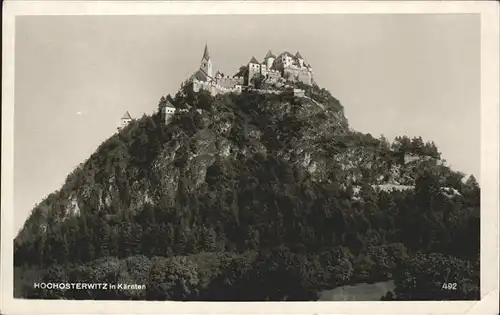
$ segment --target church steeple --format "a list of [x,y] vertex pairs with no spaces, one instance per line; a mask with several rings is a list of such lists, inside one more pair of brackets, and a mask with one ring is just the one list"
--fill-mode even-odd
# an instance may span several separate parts
[[208,47],[207,43],[206,43],[203,56],[201,62],[200,66],[200,70],[206,74],[204,75],[206,75],[211,78],[212,76],[212,64],[210,56],[208,51]]
[[209,55],[207,43],[206,43],[203,56],[202,59],[202,60],[204,59],[208,61],[209,59],[210,61],[210,55]]

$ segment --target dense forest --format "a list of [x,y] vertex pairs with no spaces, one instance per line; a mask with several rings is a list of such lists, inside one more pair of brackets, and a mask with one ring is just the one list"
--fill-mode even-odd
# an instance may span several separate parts
[[[286,91],[275,95],[250,92],[212,96],[205,92],[194,93],[186,82],[175,96],[162,97],[154,114],[136,120],[104,142],[90,158],[69,174],[64,185],[37,205],[14,241],[15,296],[26,298],[269,301],[317,300],[320,291],[350,284],[394,280],[395,290],[379,298],[387,300],[479,299],[480,187],[472,175],[466,181],[463,174],[449,169],[434,143],[404,136],[391,141],[350,130],[339,101],[315,84],[306,90],[306,97],[295,97]],[[71,282],[145,284],[147,290],[43,290],[32,287],[34,281],[50,283]],[[167,98],[180,110],[166,124],[163,110]]]

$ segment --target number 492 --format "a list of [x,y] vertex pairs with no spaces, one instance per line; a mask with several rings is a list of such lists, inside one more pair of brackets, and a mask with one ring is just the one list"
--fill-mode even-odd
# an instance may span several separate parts
[[443,283],[442,288],[442,289],[447,290],[456,290],[457,288],[457,283]]

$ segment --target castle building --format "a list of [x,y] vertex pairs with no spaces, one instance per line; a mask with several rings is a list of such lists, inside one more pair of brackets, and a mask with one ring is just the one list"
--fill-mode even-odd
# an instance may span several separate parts
[[164,110],[165,119],[165,123],[167,123],[174,114],[176,110],[176,109],[172,103],[167,99],[166,105],[163,110]]
[[245,81],[247,85],[251,85],[253,79],[256,75],[260,74],[264,79],[267,83],[275,83],[282,77],[282,73],[274,68],[274,65],[276,58],[273,53],[269,50],[265,57],[263,62],[259,63],[255,57],[252,57],[248,64],[248,71],[246,76]]
[[288,52],[284,52],[276,56],[269,50],[261,63],[253,56],[247,64],[247,70],[243,76],[227,76],[218,70],[213,76],[213,65],[206,43],[199,69],[191,76],[190,81],[193,85],[193,90],[197,92],[204,89],[214,95],[225,93],[240,93],[243,86],[251,86],[255,77],[261,75],[265,83],[276,83],[279,81],[288,81],[295,82],[299,81],[312,86],[313,78],[313,74],[311,66],[305,63],[304,59],[298,51],[294,56]]
[[259,63],[255,57],[252,57],[248,63],[248,72],[246,80],[245,80],[248,86],[249,85],[251,80],[258,74],[262,74],[262,72],[265,72],[265,68],[264,71],[261,67],[261,63]]
[[170,95],[167,95],[165,102],[160,102],[160,112],[163,116],[165,123],[166,124],[167,124],[173,115],[178,111],[173,104],[173,101]]
[[300,81],[308,85],[312,85],[313,79],[313,74],[312,69],[310,65],[306,64],[303,58],[299,52],[294,55],[288,52],[282,52],[276,59],[273,64],[273,68],[281,72],[282,76],[289,81]]
[[[310,65],[306,64],[303,58],[299,52],[293,55],[286,51],[276,56],[269,50],[265,56],[263,61],[259,62],[255,57],[251,58],[243,75],[235,75],[231,77],[224,74],[218,70],[213,76],[213,65],[207,44],[205,44],[203,55],[201,59],[199,68],[189,79],[195,92],[202,90],[206,90],[212,95],[227,93],[241,93],[243,86],[251,86],[255,77],[261,75],[264,82],[273,84],[273,83],[289,81],[299,81],[312,86],[313,78],[312,69]],[[170,96],[167,96],[166,101],[160,111],[164,114],[165,123],[168,123],[172,116],[177,112],[184,112],[188,109],[176,109]],[[121,119],[121,125],[117,128],[120,130],[127,126],[133,119],[127,110]],[[304,97],[304,90],[298,89],[292,89],[293,96]],[[268,90],[262,89],[268,93],[278,93],[278,90]],[[197,110],[201,113],[201,109]]]
[[205,73],[207,77],[212,78],[212,62],[208,51],[208,47],[206,43],[203,56],[201,61],[200,70]]
[[207,44],[206,43],[199,70],[194,73],[190,79],[190,80],[193,85],[193,89],[196,93],[201,90],[205,90],[209,92],[213,95],[232,92],[239,93],[241,92],[244,78],[239,76],[230,77],[224,75],[219,70],[213,77],[213,70],[212,61],[209,53]]
[[121,125],[117,128],[120,130],[127,126],[132,120],[132,118],[129,112],[127,110],[123,116],[122,115],[121,121]]
[[269,50],[265,57],[265,60],[267,68],[270,69],[272,66],[276,58],[276,56]]
[[295,56],[288,52],[284,52],[277,56],[277,57],[269,50],[265,57],[263,62],[259,63],[255,57],[252,57],[248,64],[248,74],[245,81],[247,84],[251,84],[252,80],[257,74],[261,74],[268,83],[274,83],[282,78],[288,81],[299,81],[312,86],[313,78],[312,68],[306,64],[303,58],[298,51]]

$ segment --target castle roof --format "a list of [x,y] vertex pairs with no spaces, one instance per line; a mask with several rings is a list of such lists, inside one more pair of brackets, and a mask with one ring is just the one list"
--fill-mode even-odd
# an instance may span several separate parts
[[297,58],[303,59],[303,58],[300,54],[298,50],[295,56]]
[[174,101],[170,94],[168,94],[166,98],[165,108],[166,107],[170,107],[175,108],[174,104],[173,106]]
[[166,107],[172,108],[176,108],[175,107],[170,100],[167,99],[166,103]]
[[258,64],[260,64],[254,56],[250,59],[249,63]]
[[202,60],[204,59],[209,60],[210,58],[209,52],[208,51],[208,47],[206,43],[205,47],[204,52],[202,59]]
[[293,58],[294,57],[296,57],[289,52],[287,51],[284,52],[280,55],[284,55],[292,57]]
[[272,58],[276,58],[276,56],[270,51],[272,50],[269,50],[266,55],[265,58],[265,59]]
[[129,112],[127,110],[126,112],[121,119],[132,119],[132,118]]
[[196,79],[200,81],[207,81],[208,77],[208,76],[205,72],[200,69],[194,73],[192,77],[192,78]]

